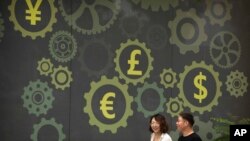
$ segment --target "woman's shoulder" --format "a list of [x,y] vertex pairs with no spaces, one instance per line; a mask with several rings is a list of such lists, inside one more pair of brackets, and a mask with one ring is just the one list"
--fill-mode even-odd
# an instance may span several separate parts
[[168,133],[164,133],[163,136],[163,141],[172,141],[172,139]]

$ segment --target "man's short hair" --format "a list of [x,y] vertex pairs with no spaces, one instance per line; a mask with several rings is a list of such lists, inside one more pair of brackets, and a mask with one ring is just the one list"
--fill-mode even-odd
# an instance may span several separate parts
[[184,119],[188,121],[191,126],[191,128],[194,124],[195,123],[193,115],[190,113],[185,113],[183,112],[178,115],[180,116]]

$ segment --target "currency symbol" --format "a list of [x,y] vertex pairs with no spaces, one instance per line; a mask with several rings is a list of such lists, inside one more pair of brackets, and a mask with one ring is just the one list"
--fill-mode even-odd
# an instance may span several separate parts
[[37,0],[35,4],[35,6],[33,6],[31,0],[26,0],[26,3],[29,9],[30,10],[26,10],[26,14],[31,14],[26,16],[25,17],[26,20],[30,20],[30,24],[32,25],[36,25],[36,23],[37,21],[41,21],[41,17],[37,17],[40,15],[41,15],[41,11],[38,10],[39,6],[40,7],[42,0]]
[[194,98],[200,101],[198,102],[201,103],[203,102],[201,101],[207,97],[207,90],[202,84],[202,80],[205,80],[206,82],[206,76],[201,73],[203,72],[199,72],[199,76],[198,74],[194,79],[194,84],[199,90],[199,94],[194,93]]
[[108,113],[108,111],[113,110],[113,101],[108,101],[108,98],[111,97],[115,98],[115,93],[111,92],[107,92],[103,97],[101,101],[100,102],[100,109],[102,112],[105,118],[106,117],[108,119],[113,119],[115,118],[115,114],[114,113],[112,114]]
[[128,64],[130,64],[130,67],[128,71],[127,70],[127,74],[132,75],[142,75],[142,71],[138,70],[133,70],[135,69],[135,65],[138,65],[139,63],[139,61],[135,59],[135,56],[138,55],[136,54],[141,55],[141,50],[133,50],[130,57],[130,60],[128,60]]

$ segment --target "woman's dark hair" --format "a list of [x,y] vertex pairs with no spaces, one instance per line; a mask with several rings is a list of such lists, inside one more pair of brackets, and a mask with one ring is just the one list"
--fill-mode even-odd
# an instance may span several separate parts
[[185,113],[183,112],[178,115],[180,116],[184,119],[188,121],[191,127],[192,127],[195,122],[194,119],[193,115],[189,113]]
[[[160,114],[156,114],[150,117],[150,125],[151,123],[153,118],[155,118],[155,119],[160,125],[160,129],[161,133],[165,133],[168,132],[169,128],[169,127],[164,116]],[[152,132],[153,132],[152,127],[151,129],[151,124],[149,127],[149,131]]]

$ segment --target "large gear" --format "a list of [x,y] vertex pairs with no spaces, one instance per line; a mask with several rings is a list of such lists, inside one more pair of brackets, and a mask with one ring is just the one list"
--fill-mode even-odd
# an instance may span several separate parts
[[226,86],[227,86],[227,90],[230,94],[231,96],[235,96],[237,99],[237,97],[242,96],[247,92],[248,82],[247,83],[247,78],[244,74],[243,72],[239,72],[237,69],[236,71],[232,71],[227,77]]
[[177,7],[177,6],[179,2],[178,0],[132,0],[132,3],[133,1],[136,5],[137,4],[141,3],[141,7],[144,9],[149,9],[150,7],[152,11],[160,11],[160,9],[163,11],[168,11],[170,8],[170,6],[175,7],[173,8]]
[[172,30],[171,31],[170,43],[173,44],[177,45],[178,48],[179,46],[180,52],[181,54],[185,54],[188,51],[194,51],[192,52],[197,53],[199,52],[199,48],[202,43],[207,40],[207,36],[205,32],[205,20],[198,17],[194,8],[193,8],[188,11],[177,10],[176,13],[176,18],[168,23],[168,27]]
[[68,87],[70,87],[70,83],[73,81],[72,76],[72,72],[67,68],[69,67],[62,67],[61,64],[58,68],[54,68],[54,70],[52,74],[51,75],[52,80],[51,83],[55,85],[56,89],[60,89],[63,90]]
[[55,66],[51,63],[50,59],[42,58],[42,60],[38,61],[37,71],[38,70],[40,74],[40,75],[44,75],[47,76],[53,72],[53,67]]
[[213,25],[216,24],[220,24],[218,25],[223,26],[226,21],[231,19],[231,17],[230,13],[232,9],[232,3],[228,3],[230,2],[227,0],[206,0],[206,3],[207,7],[205,13],[206,17],[207,15],[209,19],[211,24]]
[[170,69],[163,69],[162,73],[160,75],[161,80],[160,83],[166,87],[164,88],[173,88],[177,81],[176,74],[172,69],[173,68],[168,68]]
[[[141,88],[137,88],[137,93],[138,93],[136,97],[135,96],[135,101],[137,104],[138,105],[137,110],[138,111],[143,113],[145,118],[146,118],[157,113],[163,112],[164,110],[164,104],[166,101],[166,99],[164,97],[164,90],[163,88],[159,88],[155,82],[150,84],[146,82],[145,82],[143,86]],[[142,100],[141,100],[143,93],[147,90],[149,89],[152,89],[156,91],[156,94],[160,95],[159,96],[160,102],[157,108],[156,109],[152,111],[148,110],[147,109],[143,107]]]
[[210,55],[212,59],[216,65],[222,68],[230,68],[232,67],[238,62],[241,55],[241,47],[240,42],[236,36],[232,33],[227,31],[222,31],[213,36],[210,45]]
[[52,118],[48,120],[44,118],[42,118],[40,123],[33,125],[33,129],[34,129],[33,133],[30,137],[32,141],[36,141],[40,140],[38,138],[40,129],[45,127],[48,126],[52,126],[57,130],[58,134],[58,141],[63,141],[65,138],[66,137],[64,133],[63,132],[63,125],[56,122],[54,118]]
[[47,114],[47,111],[52,108],[52,104],[54,100],[54,98],[52,94],[52,89],[48,86],[47,82],[42,82],[38,79],[37,81],[31,82],[30,82],[28,86],[24,88],[24,94],[20,97],[22,98],[24,102],[23,107],[27,108],[29,113],[30,114],[34,114],[37,116],[41,115],[42,114]]
[[161,25],[152,25],[148,30],[146,34],[146,40],[149,47],[153,49],[161,49],[165,47],[166,47],[168,35],[166,29],[166,27],[164,27]]
[[4,20],[2,18],[2,14],[0,12],[0,43],[2,40],[1,39],[3,38],[4,34],[4,26],[3,23],[4,25]]
[[[126,43],[121,43],[120,47],[117,51],[116,49],[116,56],[114,60],[114,61],[116,65],[115,69],[119,74],[119,78],[123,79],[127,82],[125,83],[131,83],[135,85],[138,83],[143,83],[145,79],[149,77],[150,75],[150,73],[153,69],[152,63],[154,59],[152,57],[150,54],[151,53],[150,49],[147,49],[147,48],[143,42],[142,43],[137,40],[139,39],[132,40],[128,39]],[[122,53],[125,48],[129,47],[132,46],[136,46],[140,48],[144,51],[147,56],[148,64],[146,72],[139,78],[133,79],[126,76],[122,71],[119,63],[121,58],[120,57]]]
[[[67,0],[59,0],[58,5],[59,3],[59,8],[66,22],[74,29],[78,32],[81,32],[82,34],[86,34],[88,35],[100,33],[104,31],[109,28],[113,24],[116,19],[120,9],[121,0],[117,0],[113,1],[109,0],[104,0],[86,1],[82,0],[79,4],[79,1],[70,1],[73,3],[67,4]],[[90,27],[85,27],[82,25],[90,24],[90,23],[86,23],[87,21],[91,21]],[[112,13],[106,13],[108,12],[104,10],[106,9],[110,10],[108,11],[112,11]],[[110,18],[108,17],[113,16]],[[68,10],[67,8],[68,5]]]
[[169,100],[166,104],[166,109],[167,107],[166,112],[168,113],[172,116],[170,117],[177,117],[179,114],[180,113],[182,112],[184,108],[183,107],[183,101],[182,101],[177,97],[175,98],[170,98]]
[[[213,106],[219,105],[218,104],[218,100],[222,95],[221,89],[222,84],[219,79],[219,73],[214,71],[213,66],[211,65],[206,65],[204,61],[202,61],[199,63],[193,61],[192,65],[188,66],[185,66],[185,69],[183,73],[179,74],[180,81],[177,85],[177,88],[178,86],[180,92],[179,93],[179,97],[183,100],[184,104],[183,102],[184,107],[189,107],[192,113],[196,111],[200,113],[201,114],[206,111],[211,112]],[[185,78],[189,72],[197,68],[201,68],[206,70],[211,73],[211,74],[213,77],[216,84],[215,83],[216,88],[215,91],[215,95],[211,102],[207,105],[204,107],[199,107],[189,102],[185,95],[184,87],[184,82]]]
[[50,39],[49,44],[49,49],[50,53],[55,60],[59,62],[67,62],[73,59],[73,58],[76,54],[77,50],[77,43],[75,39],[72,35],[72,34],[66,31],[59,31],[54,34],[53,35]]
[[12,0],[12,2],[10,6],[8,8],[10,12],[10,15],[9,20],[13,22],[14,24],[14,28],[17,32],[19,30],[22,34],[23,37],[30,36],[33,40],[37,38],[39,36],[44,39],[46,32],[51,32],[52,30],[52,26],[57,22],[56,15],[57,9],[54,4],[54,0],[47,0],[48,3],[50,7],[50,16],[51,14],[48,24],[47,23],[46,27],[39,31],[30,31],[27,29],[26,29],[21,25],[19,23],[16,16],[17,16],[15,10],[16,6],[16,2],[19,0]]
[[[125,127],[127,126],[127,122],[125,121],[129,118],[128,117],[133,115],[133,112],[131,108],[131,104],[133,100],[133,97],[128,95],[128,86],[125,84],[121,84],[118,79],[117,77],[111,78],[113,79],[109,79],[105,76],[102,76],[100,81],[98,82],[91,82],[91,90],[87,93],[84,94],[84,97],[86,101],[86,107],[84,108],[84,112],[88,114],[90,119],[89,120],[90,125],[95,125],[99,127],[99,131],[102,133],[107,130],[111,131],[112,133],[116,133],[118,128],[121,127]],[[120,120],[113,124],[107,124],[103,123],[97,119],[94,113],[93,114],[93,110],[91,107],[92,99],[96,91],[103,86],[105,86],[106,85],[111,85],[117,87],[122,93],[125,99],[125,102],[123,103],[126,103],[125,111],[122,118]]]

